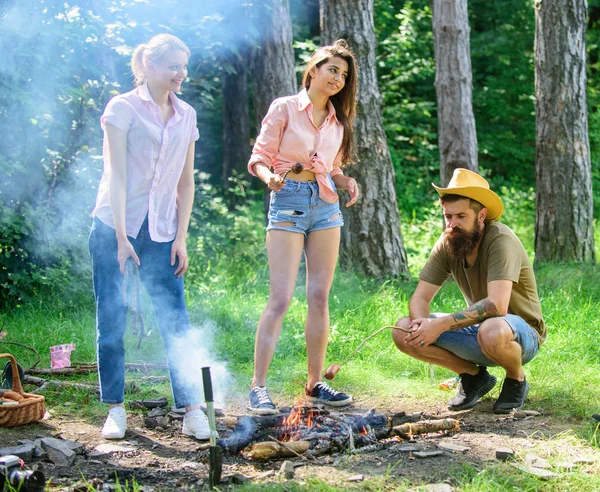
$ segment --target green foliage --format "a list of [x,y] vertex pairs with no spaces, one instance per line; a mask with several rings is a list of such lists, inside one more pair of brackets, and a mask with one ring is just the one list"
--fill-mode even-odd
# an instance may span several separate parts
[[[190,45],[193,52],[190,67],[190,83],[184,97],[195,106],[199,116],[201,138],[196,147],[198,166],[213,171],[221,156],[220,91],[218,57],[224,51],[235,51],[240,40],[234,34],[245,35],[246,29],[235,30],[231,24],[224,28],[223,16],[211,15],[219,2],[209,1],[193,6],[178,0],[162,2],[86,2],[86,6],[63,3],[48,5],[46,1],[37,0],[25,6],[15,0],[4,6],[0,19],[0,50],[6,54],[0,73],[0,130],[5,137],[0,144],[0,173],[5,177],[0,183],[0,304],[30,301],[42,292],[50,291],[68,297],[89,289],[89,262],[86,239],[102,166],[101,152],[102,138],[99,117],[109,98],[133,88],[128,63],[134,46],[161,32],[174,32]],[[238,25],[243,22],[241,11],[232,2],[220,6],[224,16],[236,12]]]
[[[197,109],[201,137],[196,146],[196,168],[206,174],[198,195],[205,193],[194,222],[198,260],[212,268],[222,246],[238,240],[227,235],[233,225],[241,236],[244,214],[261,214],[262,206],[240,175],[233,178],[237,185],[223,198],[219,185],[222,148],[220,73],[231,70],[231,57],[247,59],[247,48],[261,36],[260,21],[252,16],[252,3],[209,0],[191,5],[183,0],[62,3],[49,5],[46,1],[36,0],[27,4],[13,0],[3,3],[0,19],[0,49],[7,55],[0,70],[0,131],[7,136],[0,145],[0,247],[0,302],[22,302],[48,291],[68,297],[88,288],[89,271],[86,238],[98,180],[102,169],[99,116],[110,96],[132,88],[128,64],[133,47],[159,32],[174,32],[191,47],[190,78],[183,97]],[[480,169],[507,201],[505,220],[512,220],[511,214],[528,214],[532,221],[535,150],[534,78],[533,47],[535,17],[532,1],[501,0],[494,3],[475,0],[469,2],[473,80],[473,103],[477,125]],[[419,232],[422,244],[407,243],[412,271],[418,271],[420,255],[439,224],[432,207],[437,197],[429,183],[438,181],[437,118],[430,0],[375,0],[374,18],[378,43],[377,66],[383,102],[384,125],[396,174],[396,190],[405,228]],[[587,36],[589,121],[594,189],[600,189],[600,93],[598,87],[600,24],[600,0],[590,0]],[[298,73],[318,42],[318,0],[291,2]],[[525,242],[532,250],[532,231],[529,227]],[[205,221],[211,231],[205,240],[201,237]],[[242,207],[226,212],[219,208],[225,205]],[[600,199],[595,200],[595,216],[600,212]],[[250,257],[241,269],[254,264]]]
[[600,79],[600,58],[599,54],[600,42],[600,0],[589,0],[589,21],[586,38],[586,47],[588,55],[588,117],[589,137],[591,154],[594,197],[594,217],[600,217],[600,184],[600,86],[594,82]]
[[492,178],[496,183],[499,178],[510,181],[516,178],[528,186],[535,184],[535,128],[534,65],[533,52],[535,21],[533,2],[529,0],[516,3],[510,0],[501,0],[492,3],[480,1],[469,2],[471,31],[471,54],[473,70],[473,104],[477,129],[479,152],[479,164],[482,169],[491,171]]
[[[480,171],[488,178],[495,189],[506,187],[526,190],[535,185],[535,115],[533,46],[535,30],[535,16],[532,1],[518,2],[503,0],[493,3],[477,0],[469,2],[471,36],[471,54],[473,77],[473,104],[478,138]],[[378,67],[379,85],[383,98],[384,125],[396,174],[396,186],[400,209],[404,220],[426,220],[428,205],[436,196],[429,183],[439,181],[439,159],[437,143],[437,123],[434,60],[430,2],[423,0],[408,1],[378,0],[375,5],[375,21],[378,38]],[[590,5],[590,22],[587,33],[589,61],[588,91],[590,139],[595,190],[600,189],[598,151],[600,143],[600,97],[597,86],[599,25],[600,4],[595,0]],[[596,213],[600,209],[596,199]]]
[[396,189],[402,216],[423,218],[422,209],[435,193],[430,183],[438,180],[439,164],[437,141],[436,99],[434,83],[435,73],[430,1],[416,0],[404,3],[397,11],[393,1],[377,1],[379,38],[378,74],[383,100],[384,126],[396,174]]
[[[251,378],[253,366],[253,346],[257,322],[266,303],[269,289],[265,255],[263,214],[256,199],[248,199],[248,206],[230,212],[215,189],[200,175],[204,190],[199,196],[194,217],[198,228],[204,228],[203,237],[190,238],[196,245],[186,280],[191,319],[213,319],[217,327],[211,351],[227,364],[228,370],[235,376],[235,394],[244,394]],[[540,295],[549,335],[539,354],[525,369],[532,384],[527,408],[540,410],[549,418],[563,422],[571,430],[564,434],[541,440],[545,455],[554,466],[573,457],[564,455],[562,448],[587,450],[598,446],[597,429],[588,423],[589,415],[598,411],[600,396],[597,375],[600,365],[600,321],[598,276],[600,268],[578,265],[545,266],[537,272]],[[449,394],[435,388],[430,381],[428,365],[400,355],[393,345],[388,331],[369,341],[357,355],[344,366],[333,385],[337,388],[404,409],[413,405],[442,405]],[[337,271],[330,298],[331,330],[326,363],[344,360],[365,337],[407,312],[407,304],[417,282],[364,280],[348,272]],[[0,323],[22,343],[35,346],[42,355],[42,366],[49,365],[48,346],[67,341],[78,343],[71,360],[88,361],[94,357],[94,312],[92,302],[80,307],[62,305],[51,299],[41,299],[13,311],[0,313]],[[304,325],[306,317],[305,272],[301,269],[290,309],[284,320],[283,329],[269,373],[269,387],[278,402],[291,402],[298,395],[306,376]],[[467,491],[540,490],[589,490],[600,486],[595,475],[576,469],[547,484],[506,464],[482,465],[457,465],[448,476],[454,487]],[[403,226],[406,244],[417,245],[412,253],[415,266],[422,264],[441,227],[437,206],[432,202],[423,229]],[[55,412],[78,412],[87,419],[101,423],[100,404],[84,392],[61,390],[46,395],[54,402]],[[165,359],[160,337],[155,329],[140,351],[135,349],[137,342],[129,333],[126,338],[127,360],[157,362]],[[506,215],[514,230],[531,231],[532,225],[531,191],[519,193],[508,188],[501,194],[506,203],[526,201],[525,212]],[[464,301],[456,286],[449,281],[442,289],[433,304],[433,310],[450,312],[463,308]],[[418,483],[400,482],[394,473],[367,484],[372,490],[403,489]],[[145,397],[170,396],[168,384],[141,388]],[[33,356],[24,349],[16,346],[14,353],[26,368],[34,362]],[[435,367],[434,383],[450,377],[451,372]],[[309,481],[304,490],[329,490],[327,484]],[[61,407],[63,401],[77,402],[77,406]],[[493,374],[501,378],[504,371],[492,367]],[[91,381],[96,376],[90,375],[81,381]]]
[[261,239],[263,234],[262,228],[256,226],[264,217],[264,207],[262,201],[256,198],[263,193],[253,190],[247,180],[237,175],[232,178],[235,185],[230,188],[236,195],[237,204],[232,210],[218,189],[211,185],[206,174],[200,173],[198,177],[199,186],[189,228],[193,231],[189,252],[191,266],[188,275],[188,288],[197,288],[203,291],[215,288],[220,290],[234,288],[241,278],[251,278],[266,265],[266,257]]
[[2,19],[1,51],[10,55],[5,59],[0,84],[2,88],[0,99],[0,130],[4,136],[0,162],[0,172],[7,177],[0,185],[0,301],[12,300],[18,302],[31,299],[41,287],[64,286],[65,294],[70,294],[81,286],[79,275],[86,262],[85,231],[95,192],[91,183],[97,180],[98,170],[94,159],[98,154],[99,132],[89,124],[100,116],[98,102],[105,100],[118,84],[107,80],[102,66],[96,66],[93,59],[110,53],[110,47],[98,43],[99,33],[105,29],[102,21],[89,12],[66,5],[47,7],[40,2],[33,5],[26,18],[22,16],[16,3]]

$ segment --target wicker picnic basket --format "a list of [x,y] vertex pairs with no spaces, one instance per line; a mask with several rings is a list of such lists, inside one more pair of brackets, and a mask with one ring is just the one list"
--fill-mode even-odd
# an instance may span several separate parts
[[19,401],[18,405],[0,405],[0,427],[12,427],[26,424],[42,420],[45,413],[45,408],[44,404],[45,400],[44,396],[26,393],[23,390],[15,358],[9,353],[0,354],[0,358],[9,358],[12,368],[12,390],[20,395],[24,398]]

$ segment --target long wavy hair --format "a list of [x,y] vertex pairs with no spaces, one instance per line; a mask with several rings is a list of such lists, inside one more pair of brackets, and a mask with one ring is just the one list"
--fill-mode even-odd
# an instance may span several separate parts
[[342,124],[344,128],[344,133],[341,147],[342,153],[342,165],[352,164],[355,160],[354,137],[353,123],[356,117],[357,70],[357,66],[355,56],[348,44],[344,39],[339,39],[331,45],[319,48],[312,56],[308,62],[303,75],[302,84],[304,88],[309,89],[311,83],[312,77],[310,73],[313,68],[318,68],[329,61],[331,57],[339,57],[345,60],[348,65],[348,73],[345,80],[345,84],[342,90],[330,98],[331,101],[336,111],[336,117]]

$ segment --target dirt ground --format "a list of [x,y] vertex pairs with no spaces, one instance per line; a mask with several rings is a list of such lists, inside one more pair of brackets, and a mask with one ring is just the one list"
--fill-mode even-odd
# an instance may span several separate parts
[[[545,459],[555,454],[553,443],[559,447],[561,460],[582,470],[597,471],[600,455],[595,449],[580,445],[576,439],[559,439],[569,433],[571,426],[548,415],[541,415],[521,420],[492,414],[492,400],[487,398],[471,410],[463,412],[447,412],[442,400],[438,408],[425,408],[422,402],[405,400],[401,409],[396,405],[385,407],[364,403],[350,408],[352,413],[366,412],[371,408],[390,415],[403,410],[407,414],[422,411],[444,418],[450,416],[461,420],[461,432],[448,436],[432,435],[418,437],[412,444],[420,450],[438,450],[438,443],[443,442],[469,447],[465,452],[444,451],[442,455],[417,459],[409,452],[387,448],[379,451],[319,456],[315,464],[299,458],[289,459],[296,465],[294,483],[303,484],[309,478],[315,477],[340,488],[359,488],[368,480],[386,474],[392,478],[405,480],[412,485],[443,483],[448,477],[448,470],[458,463],[468,462],[480,470],[496,459],[497,448],[512,448],[518,460],[530,453]],[[181,434],[179,421],[165,432],[147,429],[140,413],[130,413],[128,431],[124,440],[115,442],[134,449],[102,457],[89,457],[97,445],[108,442],[100,437],[101,418],[91,423],[57,414],[40,424],[0,430],[0,446],[14,446],[20,440],[41,437],[55,437],[76,441],[84,445],[85,450],[72,467],[62,468],[47,462],[30,462],[31,468],[40,467],[52,484],[51,490],[87,490],[74,488],[84,478],[98,490],[111,490],[117,476],[121,484],[134,477],[144,491],[199,490],[207,487],[208,465],[208,451],[202,450],[200,442]],[[226,456],[223,465],[223,489],[245,482],[256,484],[271,482],[280,483],[286,480],[279,471],[284,460],[275,460],[264,463],[251,462],[240,455]],[[222,438],[227,434],[224,422],[230,417],[244,414],[243,402],[238,401],[223,409],[226,417],[219,418]]]

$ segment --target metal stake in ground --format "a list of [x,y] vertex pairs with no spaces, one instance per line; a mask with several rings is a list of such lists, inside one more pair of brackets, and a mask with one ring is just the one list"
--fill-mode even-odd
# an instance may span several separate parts
[[213,391],[210,371],[210,367],[203,367],[202,373],[207,415],[209,423],[210,433],[209,464],[209,486],[211,490],[220,483],[222,471],[222,457],[221,450],[216,441],[217,434],[216,427],[215,413],[213,401]]
[[384,326],[363,340],[357,348],[342,362],[338,364],[335,363],[330,365],[325,372],[324,377],[329,380],[333,379],[337,374],[342,366],[352,358],[362,347],[369,340],[377,335],[381,332],[387,329],[397,330],[403,332],[410,333],[410,330],[395,326]]

